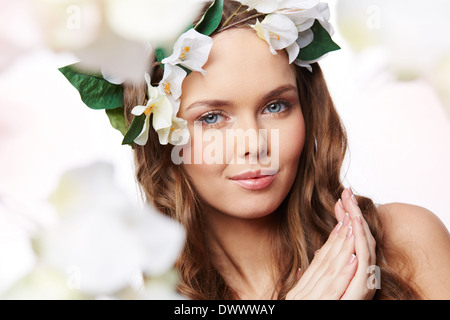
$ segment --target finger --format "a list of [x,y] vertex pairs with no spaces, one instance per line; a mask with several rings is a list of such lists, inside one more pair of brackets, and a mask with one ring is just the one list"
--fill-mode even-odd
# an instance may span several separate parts
[[338,199],[338,200],[336,203],[334,208],[335,216],[338,221],[342,221],[344,218],[346,212],[344,208],[344,206],[342,202],[342,199]]
[[[313,285],[312,287],[305,289],[314,297],[327,298],[337,295],[339,299],[344,293],[352,278],[350,275],[350,271],[354,271],[353,267],[348,268],[349,261],[351,261],[354,250],[354,243],[355,237],[352,235],[346,238],[340,251],[327,265],[324,265],[324,271],[322,274]],[[332,287],[334,292],[328,292],[330,286]],[[336,287],[332,286],[337,280]],[[349,226],[349,230],[351,230]]]
[[371,264],[375,264],[376,262],[376,241],[373,236],[370,229],[368,224],[366,220],[365,220],[363,216],[360,216],[366,237],[367,243],[372,257]]
[[[341,196],[342,203],[345,204],[346,201],[350,198],[353,193],[351,189],[352,188],[345,188],[342,193]],[[344,208],[345,210],[345,206],[344,204]]]
[[[344,202],[344,206],[349,213],[352,219],[352,225],[357,223],[357,226],[355,226],[355,232],[357,228],[358,229],[357,239],[355,247],[356,246],[357,251],[359,248],[360,252],[356,254],[369,254],[368,258],[371,264],[375,263],[376,259],[374,259],[376,254],[374,245],[375,241],[366,222],[364,219],[361,211],[357,204],[356,198],[352,195],[351,197]],[[362,257],[358,256],[359,261],[361,262]],[[362,237],[358,237],[359,233]]]
[[342,221],[344,218],[345,213],[346,213],[343,202],[347,200],[351,196],[352,192],[347,188],[345,188],[342,193],[341,196],[340,200],[339,198],[335,205],[335,216],[338,221]]
[[296,292],[300,291],[307,285],[310,280],[312,276],[317,270],[317,269],[321,264],[324,258],[329,250],[333,245],[336,240],[339,231],[342,225],[342,222],[339,222],[334,228],[326,242],[322,247],[317,253],[309,266],[301,276],[300,280],[295,287],[291,290],[294,296]]
[[355,247],[356,255],[358,259],[358,267],[355,274],[346,291],[342,298],[345,299],[361,299],[366,297],[370,294],[370,290],[367,283],[368,275],[367,271],[372,262],[373,255],[371,254],[370,249],[368,245],[365,231],[363,226],[362,217],[358,215],[353,222],[352,226],[354,231],[355,241]]
[[364,218],[354,195],[351,195],[350,198],[346,199],[344,203],[344,207],[351,215],[355,233],[355,249],[358,260],[358,268],[355,275],[346,292],[342,299],[358,299],[365,298],[369,296],[373,296],[374,291],[369,289],[367,283],[368,275],[367,271],[370,266],[376,263],[376,243],[368,225]]
[[[322,284],[321,288],[324,289],[331,283],[325,281],[331,281],[335,275],[335,273],[340,265],[336,265],[336,261],[339,260],[340,255],[346,255],[348,259],[353,252],[354,254],[354,240],[352,239],[346,243],[346,239],[350,238],[352,235],[352,227],[348,225],[341,227],[337,234],[337,236],[331,246],[327,253],[320,261],[320,265],[314,269],[314,273],[310,277],[309,281],[306,283],[302,289],[306,292],[312,291],[317,285],[320,280]],[[330,266],[332,266],[333,275],[330,277],[329,272]]]
[[341,196],[342,197],[338,200],[339,206],[342,208],[337,208],[337,209],[339,212],[339,214],[342,218],[343,220],[345,213],[348,213],[348,209],[347,209],[345,204],[347,203],[348,199],[350,199],[352,194],[352,192],[350,188],[345,188],[342,193]]
[[301,280],[300,279],[302,274],[301,269],[302,268],[298,268],[296,278],[297,281]]
[[[344,201],[343,202],[345,209],[350,215],[353,221],[358,215],[361,219],[367,243],[372,256],[375,257],[376,253],[376,242],[373,236],[367,223],[364,218],[355,198],[354,195],[352,195]],[[376,263],[375,259],[371,259],[372,264]]]
[[364,229],[365,232],[368,245],[371,252],[372,258],[372,264],[375,264],[376,260],[376,241],[372,234],[372,233],[367,222],[364,218],[364,216],[361,216],[361,218]]
[[295,298],[295,295],[306,287],[311,280],[311,279],[317,271],[317,270],[321,265],[323,260],[327,253],[333,245],[336,240],[338,236],[339,231],[342,226],[342,222],[339,222],[334,228],[326,242],[322,247],[317,253],[309,266],[301,276],[300,281],[296,285],[290,292],[290,296]]
[[353,219],[358,215],[362,215],[362,213],[357,203],[357,201],[353,194],[351,196],[344,199],[342,201],[345,211],[349,213],[351,218]]
[[347,213],[344,217],[343,221],[338,222],[338,223],[334,229],[331,233],[327,242],[323,245],[321,249],[315,252],[315,256],[311,264],[315,266],[315,267],[320,266],[330,253],[330,250],[336,250],[341,247],[342,241],[345,237],[347,230],[341,230],[343,226],[346,227],[350,224],[350,217]]
[[359,264],[358,271],[361,270],[365,273],[367,269],[371,263],[372,259],[372,254],[369,247],[365,230],[363,226],[362,219],[362,215],[357,215],[359,216],[355,217],[352,225],[353,227],[355,238],[355,251],[358,258]]
[[352,254],[350,259],[347,264],[342,270],[336,278],[325,291],[325,292],[321,297],[321,299],[331,300],[335,300],[340,299],[345,294],[346,290],[354,276],[358,265],[356,255]]

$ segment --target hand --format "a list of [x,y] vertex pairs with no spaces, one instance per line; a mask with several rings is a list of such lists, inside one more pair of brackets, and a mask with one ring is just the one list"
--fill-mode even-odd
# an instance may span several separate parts
[[376,263],[376,243],[365,220],[354,196],[351,189],[345,189],[342,194],[341,199],[335,206],[336,219],[343,220],[347,212],[351,219],[351,224],[355,238],[355,251],[358,262],[358,266],[357,271],[341,299],[350,299],[354,300],[359,299],[371,299],[375,293],[375,289],[368,286],[368,268]]
[[339,223],[331,233],[327,241],[317,253],[306,271],[301,277],[298,283],[287,295],[286,299],[371,299],[375,293],[375,289],[369,289],[367,283],[368,275],[367,270],[370,265],[374,264],[376,260],[375,251],[375,241],[367,224],[364,219],[360,210],[352,196],[351,190],[345,189],[342,195],[342,200],[337,202],[335,206],[335,214]]
[[324,299],[340,299],[345,293],[354,276],[357,269],[357,260],[354,254],[355,250],[355,237],[353,233],[353,227],[350,226],[350,217],[344,214],[344,218],[338,223],[321,249],[316,254],[310,265],[300,279],[296,286],[287,294],[286,299],[291,300]]

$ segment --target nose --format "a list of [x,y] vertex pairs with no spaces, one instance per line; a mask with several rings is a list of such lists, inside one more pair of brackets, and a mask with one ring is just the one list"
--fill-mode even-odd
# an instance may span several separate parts
[[269,156],[270,147],[268,144],[268,130],[262,127],[255,116],[249,115],[240,118],[238,122],[235,134],[236,138],[235,155],[236,153],[238,163],[246,163],[248,160],[250,164],[256,164],[263,159]]

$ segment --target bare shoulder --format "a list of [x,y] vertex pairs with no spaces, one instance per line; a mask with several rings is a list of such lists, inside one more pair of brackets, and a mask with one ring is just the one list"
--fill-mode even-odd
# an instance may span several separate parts
[[[414,272],[414,281],[422,292],[425,298],[434,299],[450,299],[450,236],[446,227],[434,213],[427,209],[419,206],[402,203],[391,203],[378,206],[378,213],[384,228],[384,236],[385,246],[389,247],[394,246],[406,254],[411,260],[411,266]],[[391,266],[396,266],[395,256],[387,256],[386,259]],[[402,270],[397,270],[401,273]]]
[[386,232],[385,237],[398,241],[430,241],[431,239],[444,241],[444,243],[450,241],[448,230],[438,217],[431,211],[423,207],[415,205],[402,203],[389,203],[378,206],[378,212]]

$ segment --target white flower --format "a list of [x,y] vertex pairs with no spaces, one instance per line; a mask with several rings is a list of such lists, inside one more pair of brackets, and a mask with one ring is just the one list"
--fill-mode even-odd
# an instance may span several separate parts
[[299,47],[296,42],[298,36],[298,32],[294,22],[284,15],[276,14],[268,14],[261,23],[257,20],[256,24],[250,26],[256,30],[258,36],[269,44],[271,53],[275,55],[277,50],[287,49],[286,50],[289,56],[289,63],[291,63],[297,58],[299,51]]
[[169,64],[164,66],[164,74],[160,84],[163,87],[164,91],[167,95],[171,95],[176,100],[180,98],[182,91],[182,83],[187,74],[187,72],[180,67]]
[[23,0],[19,1],[15,0],[2,0],[0,3],[0,46],[1,50],[0,59],[0,72],[5,69],[11,66],[16,59],[36,48],[41,44],[42,40],[39,30],[39,25],[35,16],[33,10],[34,0]]
[[300,10],[310,9],[317,5],[321,0],[236,0],[239,2],[249,7],[248,11],[254,9],[258,12],[268,14],[277,12],[281,9],[286,9],[293,10],[302,9]]
[[183,119],[173,116],[172,119],[172,126],[169,135],[169,142],[174,145],[183,145],[188,143],[190,135],[190,133],[187,127],[187,121]]
[[57,51],[87,48],[101,37],[106,28],[102,27],[102,12],[103,0],[36,0],[37,17],[40,19],[40,24],[45,40],[49,47]]
[[294,10],[298,9],[303,10],[310,9],[318,5],[320,1],[321,0],[278,0],[278,5],[277,12],[281,9],[287,9]]
[[[297,57],[301,49],[309,45],[314,39],[314,35],[311,28],[317,19],[332,37],[334,30],[329,22],[330,16],[328,5],[317,0],[244,0],[240,2],[262,13],[270,13],[260,24],[259,20],[253,27],[256,30],[259,37],[265,40],[269,43],[271,52],[275,55],[275,50],[287,49],[290,63],[294,62],[298,65],[311,69],[308,62],[298,60]],[[290,19],[292,23],[286,21]]]
[[106,7],[110,5],[110,1],[98,0],[36,0],[34,4],[36,11],[36,18],[40,22],[35,29],[40,31],[47,46],[57,52],[68,52],[73,54],[80,60],[84,69],[97,72],[100,68],[107,74],[123,80],[142,81],[141,77],[136,77],[149,67],[148,58],[149,42],[139,42],[120,36],[109,27],[104,16]]
[[236,0],[239,2],[249,7],[248,11],[254,9],[261,13],[271,13],[275,11],[278,7],[277,0]]
[[[331,37],[334,33],[333,26],[329,23],[330,15],[328,4],[324,3],[320,3],[320,0],[306,0],[302,1],[288,0],[280,0],[277,12],[279,14],[287,17],[293,21],[298,32],[298,37],[296,41],[299,50],[306,47],[314,41],[314,34],[311,29],[316,19],[326,29]],[[312,71],[311,64],[320,60],[327,55],[323,55],[323,56],[312,61],[303,61],[295,58],[294,63],[299,66],[307,68],[310,71]]]
[[100,68],[108,77],[112,76],[121,82],[127,80],[138,82],[142,82],[141,71],[149,69],[149,51],[151,47],[151,39],[145,41],[138,41],[120,35],[110,28],[106,20],[105,13],[112,2],[103,0],[37,0],[35,4],[40,22],[40,29],[48,47],[57,52],[66,51],[75,55],[79,60],[84,70],[97,72]]
[[163,0],[107,0],[106,17],[109,25],[117,34],[127,39],[143,42],[151,41],[154,43],[171,41],[176,39],[192,21],[192,17],[195,17],[200,11],[203,5],[202,1],[194,0]]
[[16,282],[14,284],[11,288],[1,296],[1,300],[87,300],[89,297],[78,290],[70,287],[65,273],[50,267],[37,264],[32,271]]
[[144,106],[137,106],[132,109],[132,114],[138,116],[145,114],[146,117],[143,129],[139,135],[134,141],[137,145],[144,145],[147,143],[150,126],[150,117],[153,113],[153,119],[152,123],[153,127],[158,134],[160,143],[163,144],[167,144],[167,140],[166,129],[170,128],[172,124],[173,105],[160,86],[158,87],[152,87],[150,80],[150,76],[146,73],[145,78],[148,88],[148,103]]
[[181,96],[182,92],[182,83],[186,76],[187,76],[187,72],[181,68],[175,65],[167,64],[164,67],[164,74],[159,86],[162,87],[161,88],[169,98],[173,105],[173,114],[176,115],[179,109],[180,102],[179,100]]
[[189,132],[187,128],[187,122],[180,118],[176,117],[180,104],[180,99],[182,92],[182,83],[187,75],[186,71],[176,65],[166,64],[164,67],[164,74],[158,88],[159,92],[163,92],[172,105],[173,112],[170,126],[159,129],[158,134],[160,143],[165,144],[169,143],[176,145],[186,144],[189,139]]
[[57,190],[52,197],[61,218],[58,224],[49,230],[45,230],[37,238],[36,247],[41,263],[60,271],[65,277],[66,286],[73,290],[95,296],[113,295],[126,288],[136,286],[136,277],[142,274],[146,277],[161,276],[173,268],[174,263],[184,244],[185,234],[182,226],[164,216],[151,207],[142,208],[128,198],[121,189],[115,185],[113,167],[105,163],[97,163],[84,168],[71,170],[63,175]]
[[299,35],[297,41],[296,41],[299,47],[302,48],[306,47],[307,46],[314,41],[314,34],[311,29],[309,29],[302,32],[299,32]]
[[170,127],[162,129],[158,132],[159,136],[159,140],[161,144],[165,144],[169,143],[173,145],[183,145],[187,143],[189,139],[190,135],[189,131],[187,128],[187,121],[183,119],[177,117],[173,115],[172,118],[172,123]]
[[162,60],[162,63],[166,65],[169,64],[176,65],[178,64],[193,71],[198,71],[205,75],[205,72],[202,68],[207,61],[212,45],[212,37],[203,35],[192,28],[180,36],[174,45],[174,50],[172,55]]
[[[330,23],[328,22],[330,18],[330,13],[329,9],[328,4],[317,1],[307,1],[307,5],[305,5],[305,8],[300,8],[300,5],[293,9],[281,9],[277,11],[278,14],[282,14],[290,18],[295,24],[297,28],[298,32],[303,32],[310,29],[314,23],[315,20],[317,19],[328,32],[332,36],[334,32]],[[309,6],[315,2],[317,2],[315,6],[311,7]]]
[[[40,21],[34,29],[40,31],[48,46],[56,51],[68,51],[76,56],[82,63],[85,69],[96,71],[101,68],[108,75],[118,78],[120,82],[127,80],[138,82],[142,81],[140,74],[149,68],[148,64],[151,47],[174,42],[178,35],[183,32],[193,17],[197,15],[203,5],[201,1],[193,0],[56,0],[26,0],[37,7],[37,17]],[[18,15],[10,19],[22,22]],[[3,42],[0,27],[0,45]],[[23,28],[16,28],[14,23],[12,30],[18,30]],[[21,10],[21,18],[25,10]],[[1,4],[0,11],[4,11]],[[12,2],[25,2],[8,0]]]
[[302,60],[298,59],[295,60],[294,63],[299,66],[308,69],[311,73],[312,71],[312,69],[311,64],[312,64],[321,60],[327,56],[327,54],[324,55],[316,59],[307,61]]
[[153,127],[158,134],[159,142],[164,145],[170,143],[174,145],[186,144],[189,139],[189,132],[187,128],[187,121],[176,117],[180,104],[180,98],[182,91],[182,83],[188,72],[175,65],[166,64],[164,70],[164,75],[157,88],[150,85],[150,77],[147,73],[145,76],[148,88],[148,103],[144,106],[137,106],[132,109],[132,114],[139,116],[144,113],[146,117],[143,128],[141,132],[134,142],[140,145],[144,145],[147,143],[150,126],[150,116],[153,112]]
[[144,44],[124,39],[109,31],[105,30],[99,38],[88,46],[81,48],[77,48],[69,50],[80,60],[82,68],[88,70],[101,70],[108,80],[114,79],[113,83],[121,83],[127,80],[134,82],[142,82],[142,70],[147,70],[149,67],[149,51],[151,48],[149,44]]

